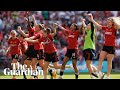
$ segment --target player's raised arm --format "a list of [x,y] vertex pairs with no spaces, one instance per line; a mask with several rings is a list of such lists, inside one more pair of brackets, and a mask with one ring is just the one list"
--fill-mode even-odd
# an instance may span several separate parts
[[53,33],[51,33],[51,35],[53,38],[56,34],[56,30],[57,24],[55,22],[53,25]]
[[28,28],[32,28],[31,23],[29,19],[30,12],[28,10],[26,13],[26,19],[28,24]]
[[82,23],[84,29],[87,25],[85,23],[85,19],[81,18],[80,20]]
[[18,29],[21,34],[25,37],[28,37],[28,34],[25,34],[21,28],[22,27],[18,26]]
[[93,24],[97,27],[101,29],[102,29],[102,25],[101,25],[94,20],[92,14],[90,14],[92,13],[88,14],[88,17]]
[[66,29],[63,27],[57,24],[56,24],[59,28],[65,31]]
[[32,15],[33,20],[34,24],[34,26],[35,26],[39,25],[37,23],[34,15]]
[[81,18],[80,20],[82,23],[81,27],[79,28],[80,34],[84,34],[83,35],[85,34],[85,30],[83,29],[85,29],[87,25],[85,23],[85,19]]
[[32,40],[29,38],[25,38],[24,40],[31,43],[39,43],[39,39],[33,40]]
[[31,40],[32,40],[36,38],[37,37],[33,36],[28,38],[30,39]]

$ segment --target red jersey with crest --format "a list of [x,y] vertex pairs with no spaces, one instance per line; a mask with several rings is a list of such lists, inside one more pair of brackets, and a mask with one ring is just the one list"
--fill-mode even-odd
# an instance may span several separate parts
[[22,40],[21,42],[20,40],[20,45],[22,53],[22,55],[25,53],[26,49],[25,47],[27,46],[28,48],[28,45],[26,41]]
[[[35,32],[35,28],[28,28],[28,34],[29,36],[27,37],[32,37],[33,36]],[[28,46],[33,45],[33,43],[28,42]]]
[[102,30],[104,30],[105,41],[104,45],[107,46],[115,46],[116,33],[116,29],[113,27],[109,28],[105,26],[102,26]]
[[56,48],[54,44],[52,36],[50,34],[46,37],[43,37],[39,39],[39,42],[43,42],[46,43],[42,46],[44,46],[44,52],[50,54],[56,52]]
[[[11,37],[8,41],[8,43],[9,47],[10,45],[11,47],[10,48],[10,53],[11,55],[20,54],[20,46],[19,48],[20,42],[18,38],[12,39]],[[11,46],[12,45],[13,45],[15,46]]]
[[67,41],[68,45],[67,48],[70,49],[78,49],[78,42],[79,32],[80,34],[79,30],[73,31],[69,30],[65,30],[65,32],[64,32],[67,36],[68,37]]
[[[37,50],[43,50],[44,49],[42,43],[34,43],[34,49]],[[35,38],[34,40],[37,39],[42,38],[42,36],[41,32],[34,34]]]

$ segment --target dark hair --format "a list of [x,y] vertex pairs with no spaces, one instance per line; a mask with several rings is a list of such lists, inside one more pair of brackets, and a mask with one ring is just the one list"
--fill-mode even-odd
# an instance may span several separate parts
[[32,21],[30,21],[28,26],[26,27],[33,27],[34,26],[34,22]]
[[51,29],[49,28],[45,29],[47,30],[47,34],[50,34],[51,33]]
[[48,34],[47,30],[45,29],[42,31]]
[[20,34],[18,37],[26,38],[24,36]]
[[43,24],[38,24],[39,28],[43,30],[45,28],[41,25]]
[[75,26],[75,30],[78,30],[79,29],[77,24],[75,23],[72,24]]

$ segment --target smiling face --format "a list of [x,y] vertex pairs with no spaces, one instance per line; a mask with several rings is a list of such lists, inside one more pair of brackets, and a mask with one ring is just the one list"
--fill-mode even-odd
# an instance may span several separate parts
[[47,31],[45,30],[41,32],[43,37],[47,37]]
[[22,35],[18,35],[20,36],[18,37],[20,41],[24,40],[24,37]]
[[15,30],[12,30],[10,34],[12,38],[15,38],[17,34]]
[[106,22],[107,26],[108,27],[112,27],[113,26],[113,22],[109,19],[108,18]]
[[37,32],[41,30],[39,26],[40,25],[36,25],[35,27],[35,31],[37,31]]
[[77,27],[77,26],[74,22],[70,27],[70,28],[73,32]]

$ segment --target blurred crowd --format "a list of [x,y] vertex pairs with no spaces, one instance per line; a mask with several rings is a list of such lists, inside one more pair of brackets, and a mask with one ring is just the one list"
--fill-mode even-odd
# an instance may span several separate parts
[[[80,18],[82,18],[86,19],[86,24],[89,21],[86,15],[88,13],[92,13],[94,17],[94,19],[98,22],[103,25],[105,25],[106,21],[107,18],[113,16],[120,16],[120,11],[30,11],[30,15],[34,15],[36,19],[37,23],[42,23],[46,25],[48,27],[52,27],[50,26],[54,24],[52,23],[57,23],[61,25],[67,29],[69,29],[70,25],[73,23],[77,23],[79,27],[81,25]],[[27,31],[27,24],[25,21],[24,17],[26,16],[26,12],[24,11],[0,11],[0,68],[3,68],[8,67],[10,61],[10,57],[6,56],[5,53],[6,49],[8,45],[7,42],[9,35],[10,31],[14,29],[15,30],[17,31],[17,27],[20,26],[21,26],[23,30]],[[64,35],[60,29],[57,29],[57,34],[54,39],[54,42],[56,46],[58,51],[57,52],[60,60],[63,60],[64,56],[66,52],[66,45],[67,45],[66,41],[67,37]],[[120,34],[120,30],[117,31],[116,42],[116,48],[115,57],[113,61],[113,68],[120,68]],[[94,59],[94,60],[98,60],[99,56],[99,53],[102,48],[104,42],[104,38],[103,35],[102,30],[97,30],[96,51],[96,56]],[[78,51],[79,56],[79,60],[84,60],[82,52],[82,50],[84,42],[84,38],[85,37],[81,36],[78,38],[79,46],[79,53]]]

